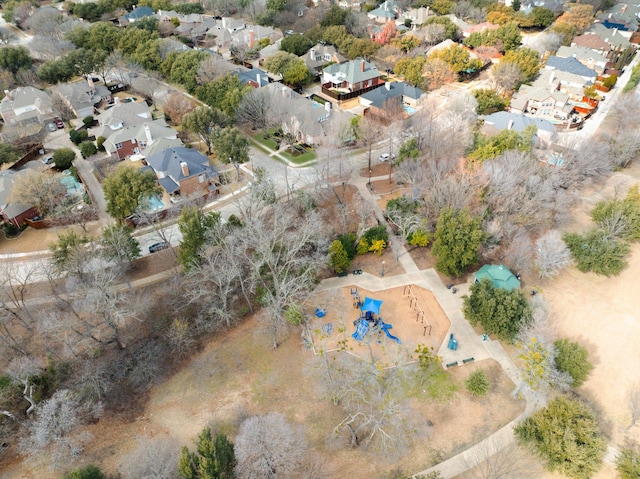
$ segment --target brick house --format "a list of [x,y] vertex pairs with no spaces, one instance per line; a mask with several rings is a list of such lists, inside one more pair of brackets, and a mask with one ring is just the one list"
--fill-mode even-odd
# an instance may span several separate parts
[[39,214],[35,206],[12,201],[11,196],[15,181],[21,176],[29,173],[29,170],[17,171],[7,170],[0,173],[0,215],[3,220],[12,224],[17,228],[28,219],[34,218]]
[[361,58],[356,59],[345,63],[329,65],[323,69],[322,78],[322,89],[323,93],[335,98],[340,96],[344,98],[337,99],[348,99],[356,97],[363,93],[379,87],[384,84],[379,71],[373,63],[368,62]]
[[219,181],[219,176],[215,167],[211,166],[208,157],[194,149],[182,146],[169,148],[146,158],[147,164],[152,168],[156,175],[159,183],[167,193],[184,197],[197,196],[204,196],[217,191],[217,185]]
[[112,134],[106,139],[103,145],[107,152],[121,160],[134,155],[144,155],[147,148],[154,143],[162,139],[169,140],[177,140],[177,132],[171,128],[162,120],[155,120],[123,127]]

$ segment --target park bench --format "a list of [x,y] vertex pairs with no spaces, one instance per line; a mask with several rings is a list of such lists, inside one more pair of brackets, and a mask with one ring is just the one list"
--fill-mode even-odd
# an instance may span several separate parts
[[472,357],[464,359],[463,360],[463,364],[466,364],[474,361],[474,358]]
[[446,364],[446,368],[450,368],[458,365],[458,362],[456,361],[454,362],[453,362]]

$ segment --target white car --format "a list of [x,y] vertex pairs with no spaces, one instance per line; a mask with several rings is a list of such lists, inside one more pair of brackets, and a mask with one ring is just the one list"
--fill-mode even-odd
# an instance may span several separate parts
[[388,159],[392,159],[392,160],[396,158],[396,155],[392,153],[391,154],[387,153],[383,153],[385,154],[380,155],[379,160],[382,162],[386,162],[390,160]]

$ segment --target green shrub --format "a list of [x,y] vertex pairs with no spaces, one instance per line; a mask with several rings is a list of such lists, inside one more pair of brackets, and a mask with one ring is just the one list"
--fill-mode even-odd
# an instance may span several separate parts
[[107,139],[103,136],[99,136],[96,140],[96,144],[99,151],[105,151],[104,143],[106,140]]
[[71,130],[69,135],[72,142],[76,145],[78,145],[84,141],[88,138],[88,134],[86,130]]
[[471,395],[476,396],[482,396],[486,395],[489,389],[490,385],[489,380],[483,370],[476,370],[470,374],[464,383],[467,390]]
[[94,121],[94,117],[91,115],[89,115],[82,119],[83,124],[87,127],[89,127],[93,125]]
[[617,75],[613,74],[612,74],[603,81],[603,86],[609,88],[610,88],[614,87],[617,82]]
[[75,152],[69,148],[60,148],[54,152],[53,157],[55,165],[58,169],[67,169],[72,166],[72,163],[76,156]]
[[573,380],[572,387],[578,387],[582,385],[587,378],[594,366],[588,360],[588,353],[586,349],[579,344],[565,339],[561,339],[554,342],[554,346],[556,350],[555,364],[557,369],[570,375]]
[[633,69],[629,80],[623,89],[624,94],[625,93],[629,92],[635,88],[640,81],[640,65],[636,65]]
[[79,148],[83,157],[83,158],[87,158],[97,153],[97,148],[96,146],[93,142],[89,141],[83,141],[79,146]]
[[363,236],[367,241],[371,245],[374,241],[381,240],[388,242],[388,232],[386,226],[382,225],[378,225],[369,229],[365,232]]
[[601,275],[608,276],[617,275],[627,266],[627,262],[625,258],[630,251],[630,247],[626,242],[609,237],[604,231],[594,229],[582,235],[575,233],[566,233],[563,238],[574,258],[578,269],[583,272],[593,272]]
[[81,468],[75,470],[70,473],[63,478],[65,479],[106,479],[105,474],[97,467],[93,465],[88,465],[88,466]]
[[537,412],[517,425],[514,429],[515,434],[520,442],[533,448],[546,463],[547,468],[551,471],[557,471],[572,479],[589,479],[600,469],[607,449],[607,441],[600,429],[597,421],[593,413],[588,406],[577,400],[563,396],[559,396],[548,404],[547,407]]
[[616,470],[620,476],[620,479],[638,479],[640,476],[640,454],[630,448],[622,448],[615,462],[616,466]]
[[332,269],[337,273],[341,273],[347,271],[349,267],[351,262],[346,251],[345,250],[342,243],[338,240],[334,240],[331,244],[329,248],[329,264]]
[[357,238],[356,234],[352,232],[338,236],[338,240],[341,242],[343,247],[346,252],[349,259],[353,260],[357,253],[356,248],[356,244]]

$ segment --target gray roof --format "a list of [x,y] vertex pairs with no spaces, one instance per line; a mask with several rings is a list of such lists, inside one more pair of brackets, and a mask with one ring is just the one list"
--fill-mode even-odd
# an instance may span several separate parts
[[104,144],[106,150],[112,153],[117,151],[116,144],[131,140],[135,138],[137,142],[144,141],[147,143],[147,147],[162,138],[177,138],[177,132],[172,128],[168,126],[164,120],[159,119],[151,121],[147,120],[139,124],[130,125],[116,131],[108,137]]
[[[166,149],[163,151],[152,155],[146,158],[147,163],[154,169],[159,178],[159,182],[167,191],[171,193],[172,183],[178,184],[182,180],[203,174],[208,178],[213,178],[218,177],[217,169],[209,164],[209,158],[195,149],[182,146]],[[188,171],[186,176],[182,170],[181,163],[186,163]]]
[[103,99],[108,97],[112,94],[105,86],[95,83],[93,87],[85,81],[79,81],[60,85],[55,88],[55,91],[68,100],[75,110],[81,110],[87,107],[92,107]]
[[578,59],[573,57],[563,58],[556,56],[550,56],[547,61],[546,66],[551,68],[589,78],[593,78],[597,77],[597,72],[583,65]]
[[509,129],[518,132],[522,132],[529,126],[533,125],[539,130],[543,130],[551,133],[555,132],[555,128],[552,123],[545,119],[530,117],[523,114],[519,114],[502,111],[479,117],[485,121],[485,125],[489,125],[499,131]]
[[143,151],[145,157],[151,156],[157,153],[159,153],[169,148],[183,146],[183,142],[177,138],[161,138],[148,145]]
[[155,14],[154,10],[150,7],[146,6],[141,6],[136,8],[135,8],[130,12],[124,15],[123,14],[123,18],[129,20],[133,20],[140,19],[145,17],[154,15]]
[[6,112],[31,106],[36,110],[26,111],[16,118],[19,121],[28,118],[38,116],[38,114],[53,117],[53,112],[52,101],[49,95],[45,92],[29,86],[25,87],[19,87],[5,95],[0,102],[0,112]]
[[372,106],[379,108],[382,108],[385,101],[399,96],[406,97],[416,100],[419,99],[423,92],[418,88],[409,85],[403,82],[392,82],[390,83],[385,83],[384,86],[368,92],[362,95],[361,98],[370,101]]
[[10,170],[6,170],[0,173],[0,209],[10,218],[14,218],[35,206],[11,201],[11,195],[15,182],[22,176],[28,175],[33,170],[24,170],[18,171]]
[[336,48],[332,45],[315,44],[306,54],[301,57],[309,69],[314,70],[319,68],[331,62],[333,60],[327,60],[324,56],[329,56],[338,60],[338,64],[344,62],[345,58],[337,52]]
[[393,19],[396,17],[396,11],[398,8],[394,0],[387,0],[382,3],[379,7],[371,11],[366,14],[370,17],[380,17],[384,18]]
[[318,103],[306,98],[278,82],[272,82],[263,89],[271,95],[272,105],[270,110],[274,119],[285,124],[296,124],[299,131],[317,139],[329,133],[332,128],[337,128],[346,123],[354,115],[336,108],[332,108],[328,110],[326,104],[324,107]]
[[630,45],[629,39],[623,35],[617,30],[613,29],[609,29],[602,25],[603,24],[595,23],[588,29],[588,32],[593,33],[597,35],[603,40],[614,47],[620,47],[624,49]]
[[235,72],[244,85],[250,81],[258,83],[259,79],[259,87],[264,87],[269,83],[269,79],[268,74],[264,71],[258,68],[255,68],[250,70],[242,71]]
[[333,75],[334,77],[338,77],[350,84],[353,84],[380,77],[380,73],[374,64],[366,61],[361,58],[357,58],[346,63],[329,65],[323,69],[323,73]]
[[132,125],[139,124],[152,119],[151,111],[147,103],[142,101],[140,102],[135,102],[119,103],[115,104],[110,108],[99,114],[95,118],[101,126],[108,126],[121,124],[128,125]]
[[556,57],[566,58],[573,57],[579,60],[589,62],[606,64],[608,60],[607,57],[589,48],[577,45],[569,46],[562,45],[556,53]]

